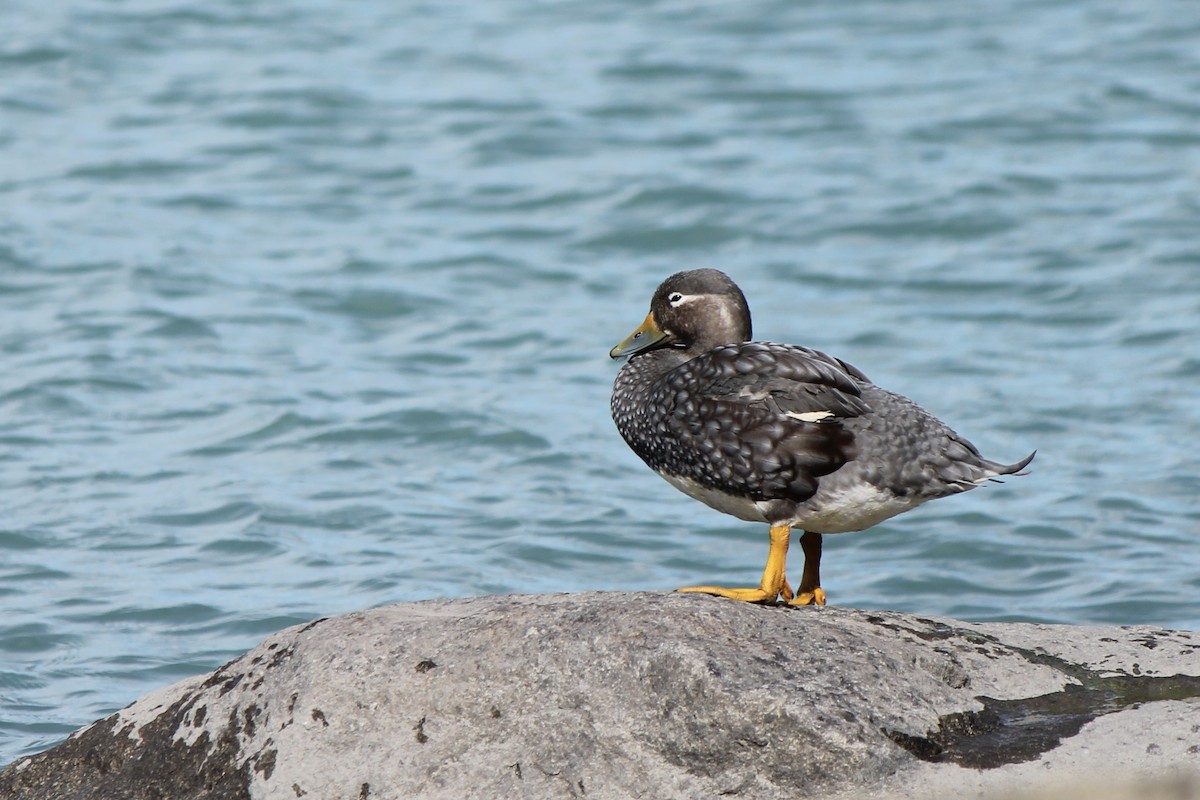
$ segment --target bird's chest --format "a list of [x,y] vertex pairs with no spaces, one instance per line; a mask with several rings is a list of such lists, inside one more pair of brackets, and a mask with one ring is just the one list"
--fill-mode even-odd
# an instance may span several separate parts
[[[749,469],[734,432],[736,427],[713,412],[713,402],[662,382],[649,387],[635,387],[627,394],[614,394],[613,417],[619,431],[630,447],[651,468],[663,475],[682,476],[686,479],[711,486],[750,479]],[[714,503],[681,486],[681,490],[715,507]]]
[[642,357],[631,361],[622,368],[615,383],[611,406],[612,416],[618,430],[629,445],[641,458],[656,468],[680,458],[677,430],[680,421],[694,417],[696,410],[686,391],[679,390],[660,380],[665,366],[656,364],[657,358]]

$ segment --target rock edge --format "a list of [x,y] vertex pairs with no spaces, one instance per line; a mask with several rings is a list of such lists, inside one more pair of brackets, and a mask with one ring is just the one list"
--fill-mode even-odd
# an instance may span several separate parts
[[36,756],[20,759],[0,772],[0,796],[13,799],[172,798],[593,798],[921,796],[1039,787],[1050,774],[1063,778],[1187,769],[1200,763],[1200,634],[1147,627],[1091,627],[967,622],[892,612],[757,606],[695,595],[587,593],[424,601],[373,609],[285,629],[215,672],[156,691]]

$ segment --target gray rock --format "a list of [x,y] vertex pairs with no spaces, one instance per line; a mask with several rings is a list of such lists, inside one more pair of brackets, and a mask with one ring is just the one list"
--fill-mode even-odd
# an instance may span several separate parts
[[969,796],[1042,787],[1050,775],[1070,779],[1114,772],[1163,774],[1200,766],[1200,634],[1144,627],[1094,628],[1016,624],[983,624],[852,609],[764,607],[695,595],[593,593],[429,601],[375,609],[286,629],[217,671],[150,694],[44,753],[12,763],[0,775],[0,798],[173,798],[621,798]]

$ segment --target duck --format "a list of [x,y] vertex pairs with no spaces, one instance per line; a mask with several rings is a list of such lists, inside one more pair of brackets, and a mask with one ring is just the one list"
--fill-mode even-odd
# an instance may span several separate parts
[[[769,524],[769,551],[759,587],[688,586],[677,591],[713,595],[751,603],[825,606],[827,599],[820,577],[823,535],[864,530],[931,500],[963,493],[1002,476],[1022,475],[1037,451],[1010,465],[986,459],[972,443],[908,398],[875,385],[861,370],[843,360],[800,345],[753,340],[750,309],[741,289],[723,271],[699,268],[670,275],[654,292],[645,321],[608,353],[612,359],[626,358],[616,377],[611,398],[611,415],[624,442],[655,472],[686,495],[741,520]],[[786,558],[793,528],[798,530],[805,563],[795,592],[786,576]]]

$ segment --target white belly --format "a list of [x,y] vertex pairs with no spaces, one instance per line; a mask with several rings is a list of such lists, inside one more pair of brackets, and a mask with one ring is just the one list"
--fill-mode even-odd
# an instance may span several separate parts
[[827,489],[823,485],[814,497],[801,505],[791,524],[798,528],[819,533],[834,533],[860,531],[913,508],[923,502],[922,498],[900,497],[889,491],[883,490],[866,483],[853,483],[848,486]]
[[[847,486],[821,487],[813,498],[799,505],[794,516],[788,521],[794,528],[821,533],[837,533],[863,530],[913,508],[921,503],[922,499],[899,497],[889,491],[879,489],[869,484],[855,482]],[[709,489],[690,479],[660,473],[664,479],[684,493],[719,511],[747,521],[769,522],[764,509],[769,503],[734,497]]]
[[705,487],[691,479],[658,473],[673,486],[689,496],[696,499],[717,510],[748,521],[768,522],[758,503],[750,499],[734,497]]

